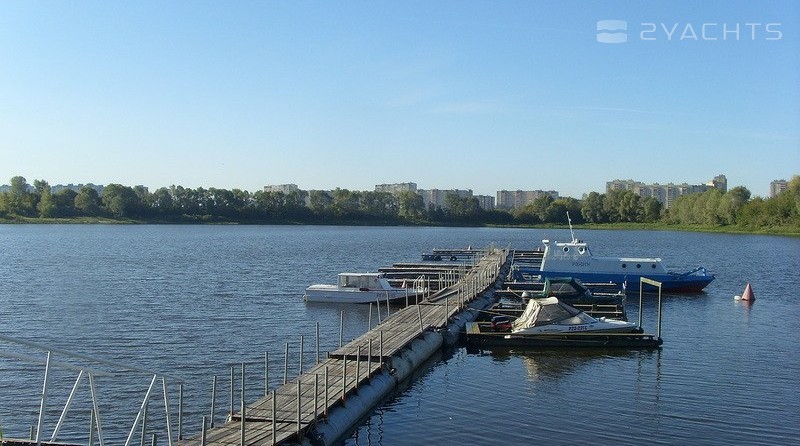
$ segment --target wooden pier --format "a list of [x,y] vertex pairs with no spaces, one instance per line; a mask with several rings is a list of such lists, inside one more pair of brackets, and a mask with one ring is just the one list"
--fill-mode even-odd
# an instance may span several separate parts
[[[348,399],[378,374],[384,374],[386,362],[426,333],[446,328],[451,318],[464,310],[466,305],[495,284],[509,256],[508,250],[493,249],[489,250],[449,251],[445,254],[464,260],[468,253],[472,258],[468,269],[464,263],[452,266],[460,269],[459,274],[448,275],[448,270],[441,265],[433,271],[428,271],[429,277],[454,277],[458,280],[448,285],[446,281],[436,280],[443,285],[438,291],[418,304],[408,306],[392,314],[366,333],[334,351],[329,353],[327,358],[291,381],[271,391],[269,395],[243,407],[221,426],[203,429],[201,433],[179,443],[186,446],[225,445],[267,445],[301,441],[319,423],[325,423],[331,410],[346,404]],[[412,265],[413,273],[425,273],[422,265]]]

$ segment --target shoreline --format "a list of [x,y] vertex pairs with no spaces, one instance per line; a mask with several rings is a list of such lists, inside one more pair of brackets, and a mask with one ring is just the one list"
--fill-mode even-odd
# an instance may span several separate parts
[[[51,224],[60,225],[64,224],[75,225],[236,225],[259,226],[352,226],[375,227],[446,227],[461,228],[465,227],[486,228],[551,229],[565,227],[555,224],[528,225],[466,224],[442,224],[398,222],[366,222],[352,221],[330,222],[269,221],[247,220],[240,221],[230,220],[204,220],[200,219],[186,220],[147,220],[88,217],[72,218],[30,218],[0,219],[0,225],[33,224],[31,225]],[[617,223],[587,224],[573,224],[574,228],[594,230],[638,230],[695,232],[758,235],[770,235],[794,237],[800,237],[800,228],[781,227],[744,228],[735,226],[671,225],[659,223]]]

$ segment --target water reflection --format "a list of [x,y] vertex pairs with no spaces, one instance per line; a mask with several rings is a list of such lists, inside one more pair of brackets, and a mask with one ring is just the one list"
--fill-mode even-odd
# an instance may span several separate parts
[[657,380],[660,373],[660,364],[661,350],[589,349],[577,349],[529,350],[494,348],[490,350],[470,351],[481,356],[490,356],[492,361],[504,363],[517,359],[521,360],[525,368],[527,377],[532,382],[543,380],[558,379],[564,376],[580,372],[587,368],[595,366],[595,363],[613,360],[635,360],[637,364],[636,370],[637,378],[643,375],[652,376],[651,372],[646,369],[646,364],[652,364],[655,356],[655,369]]

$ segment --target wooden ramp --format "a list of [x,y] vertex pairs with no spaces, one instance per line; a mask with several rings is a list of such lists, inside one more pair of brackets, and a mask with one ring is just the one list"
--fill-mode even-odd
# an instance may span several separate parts
[[504,250],[493,250],[485,253],[472,269],[456,283],[439,291],[419,304],[406,307],[390,315],[377,326],[331,353],[327,358],[293,380],[275,389],[267,396],[245,407],[243,411],[231,415],[225,424],[208,429],[179,443],[186,446],[219,445],[270,445],[300,440],[311,427],[326,420],[329,410],[346,403],[347,398],[382,370],[386,360],[403,349],[425,332],[447,326],[449,319],[463,310],[464,306],[497,281],[501,265],[505,262],[508,252]]

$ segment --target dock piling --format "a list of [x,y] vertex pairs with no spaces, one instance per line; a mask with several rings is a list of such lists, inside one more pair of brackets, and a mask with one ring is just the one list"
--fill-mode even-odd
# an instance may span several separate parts
[[297,381],[297,407],[296,405],[297,413],[297,433],[298,439],[300,438],[302,426],[301,419],[301,405],[302,407],[301,400],[302,395],[301,392],[301,383],[299,378]]
[[183,440],[183,383],[179,383],[179,394],[178,411],[179,409],[178,416],[178,441]]
[[214,375],[212,381],[212,385],[211,406],[211,410],[209,422],[209,427],[212,428],[214,427],[214,418],[215,408],[217,381],[217,375]]
[[276,391],[273,389],[271,393],[271,404],[272,422],[271,424],[272,442],[273,445],[277,444],[276,433],[276,426],[277,422],[276,411]]
[[289,345],[287,342],[285,345],[285,354],[284,369],[283,384],[286,385],[288,381],[288,363],[289,349]]
[[265,351],[264,354],[264,396],[270,395],[269,394],[269,352]]
[[328,366],[325,366],[324,371],[324,396],[326,404],[325,403],[324,416],[327,421],[328,415],[328,409],[329,393],[329,389]]
[[230,366],[230,397],[229,414],[229,418],[231,417],[234,412],[234,366]]
[[[207,417],[203,416],[202,420],[201,431],[201,446],[206,446],[206,442],[207,438],[206,437],[207,421]],[[90,445],[91,446],[91,442]]]
[[300,345],[299,366],[299,375],[303,375],[303,369],[304,349],[304,336],[300,334]]
[[320,362],[320,326],[319,322],[316,322],[315,326],[316,332],[316,360],[315,364],[318,365]]
[[361,346],[360,344],[357,348],[356,365],[356,380],[355,387],[357,393],[359,388],[360,374],[360,366]]
[[241,364],[241,389],[240,412],[240,445],[245,446],[245,434],[246,430],[245,425],[246,421],[245,404],[245,364],[243,361]]
[[339,348],[341,348],[343,344],[343,333],[344,317],[344,313],[343,309],[340,313],[340,320],[339,341]]

